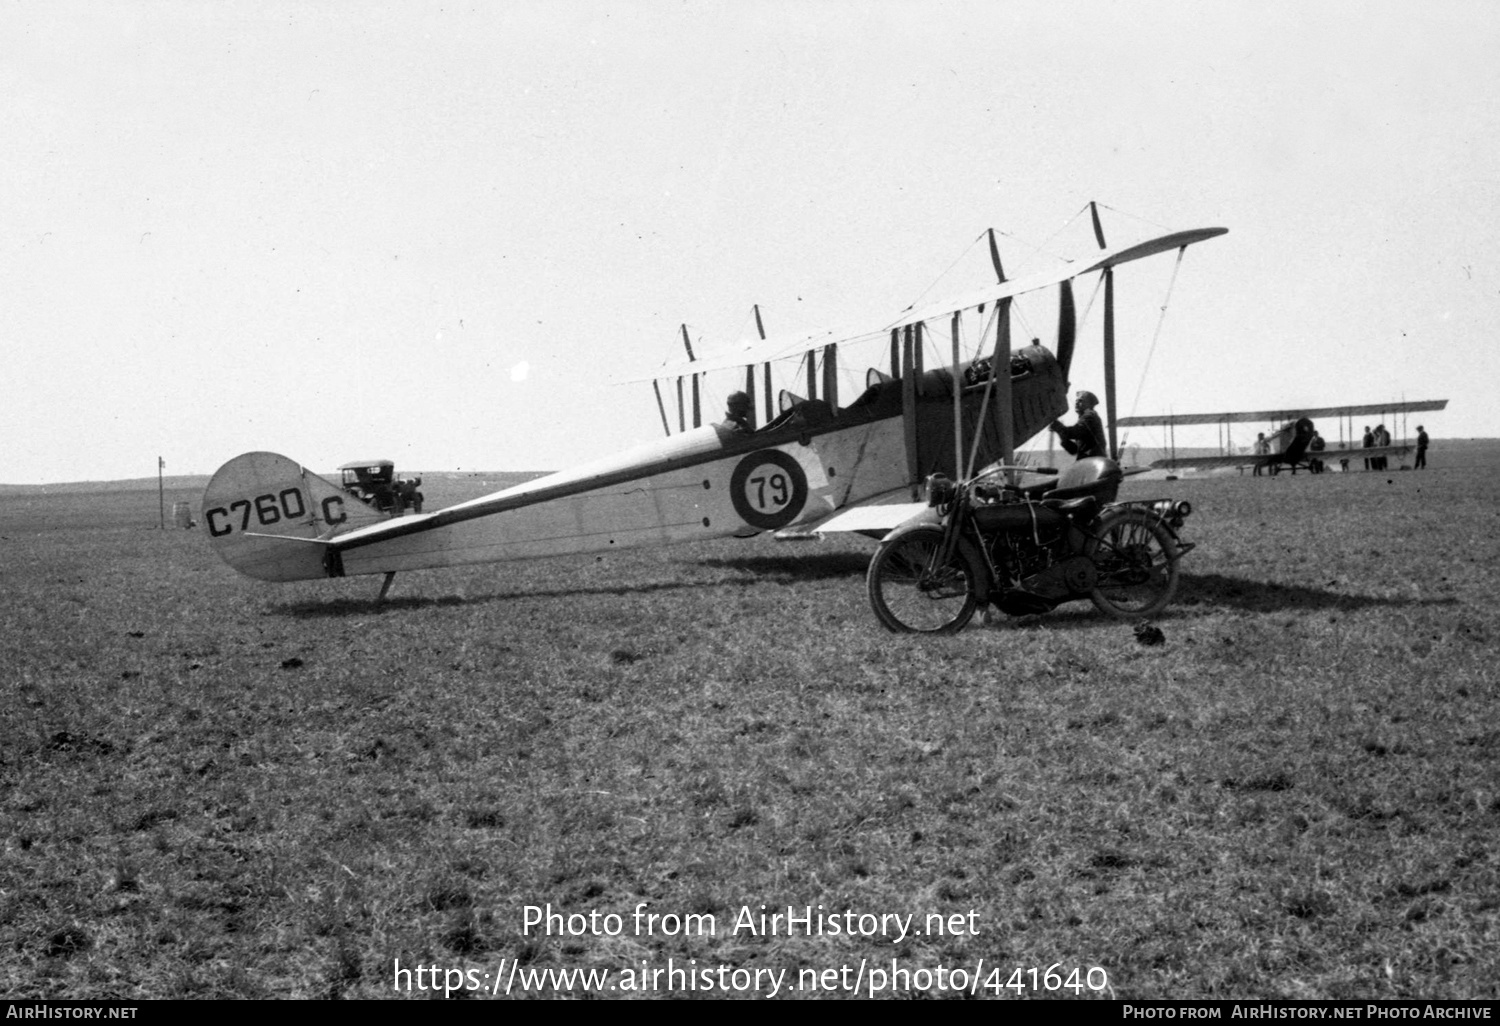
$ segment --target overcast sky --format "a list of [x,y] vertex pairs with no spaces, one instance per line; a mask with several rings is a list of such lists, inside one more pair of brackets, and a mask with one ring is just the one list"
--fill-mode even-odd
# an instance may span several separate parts
[[[0,344],[8,387],[0,411],[0,482],[21,483],[152,476],[160,454],[170,473],[207,473],[243,450],[276,450],[317,469],[382,456],[409,470],[549,470],[662,434],[649,385],[611,385],[679,355],[684,321],[702,354],[748,335],[756,302],[774,334],[831,325],[879,327],[913,301],[986,283],[988,258],[974,240],[996,227],[1011,275],[1094,247],[1083,205],[1099,200],[1111,245],[1163,229],[1226,225],[1231,233],[1188,250],[1155,346],[1156,314],[1173,271],[1170,255],[1121,270],[1121,413],[1195,412],[1449,397],[1450,409],[1425,420],[1434,437],[1500,436],[1499,352],[1500,6],[1491,2],[842,2],[255,3],[22,1],[0,5]],[[1096,308],[1072,378],[1100,392]],[[1024,324],[1042,335],[1056,317],[1050,297]],[[715,416],[729,385],[709,390]]]

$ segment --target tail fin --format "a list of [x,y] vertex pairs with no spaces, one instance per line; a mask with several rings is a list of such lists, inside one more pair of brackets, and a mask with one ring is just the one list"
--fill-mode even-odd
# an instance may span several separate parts
[[283,456],[264,451],[239,455],[221,467],[212,478],[202,499],[203,521],[215,550],[231,567],[251,577],[275,582],[327,577],[324,542],[335,535],[385,519],[385,514]]

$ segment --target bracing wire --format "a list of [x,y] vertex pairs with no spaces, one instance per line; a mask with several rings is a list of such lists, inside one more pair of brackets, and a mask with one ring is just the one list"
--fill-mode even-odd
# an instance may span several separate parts
[[[1007,232],[996,230],[996,234],[1014,242],[1028,250],[1031,257],[1040,254],[1056,260],[1066,260],[1067,258],[1057,253],[1053,252],[1048,248],[1054,240],[1069,228],[1088,208],[1086,203],[1080,210],[1066,220],[1039,244],[1033,243]],[[1019,266],[1025,266],[1024,259]]]
[[1104,275],[1100,274],[1096,279],[1094,289],[1085,305],[1082,315],[1078,318],[1075,330],[1077,335],[1081,336],[1084,328],[1087,324],[1092,307],[1102,287]]
[[1115,208],[1102,203],[1097,203],[1098,207],[1147,224],[1164,232],[1171,231],[1170,227],[1132,213]]
[[1069,228],[1088,208],[1088,204],[1084,204],[1077,212],[1066,220],[1038,246],[1033,247],[1036,251],[1047,252],[1051,255],[1056,256],[1056,254],[1051,254],[1046,248],[1056,238]]
[[1038,333],[1030,323],[1019,303],[1012,302],[1012,314],[1022,331],[1020,333],[1028,345],[1031,339],[1040,337]]
[[986,233],[982,232],[959,255],[951,264],[931,281],[928,286],[905,307],[899,313],[904,314],[913,309],[933,290],[940,281],[950,273],[959,263],[963,261],[979,242],[986,237]]
[[[1173,286],[1183,257],[1185,247],[1179,250],[1177,263],[1174,267],[1173,276],[1162,305],[1156,328],[1131,407],[1129,416],[1134,416],[1137,410],[1147,371],[1158,339]],[[1151,226],[1162,231],[1171,231],[1169,227],[1146,218],[1099,202],[1098,206],[1111,212]],[[1126,443],[1129,434],[1128,429],[1121,439],[1122,448]]]
[[[1087,203],[1066,220],[1050,235],[1039,244],[1032,243],[1013,234],[999,229],[993,229],[996,235],[1011,241],[1030,251],[1029,255],[1041,254],[1060,260],[1065,258],[1049,250],[1048,246],[1074,223],[1089,208]],[[915,308],[953,269],[966,259],[971,251],[987,238],[988,229],[975,237],[953,262],[930,282],[928,286],[905,307],[899,313],[904,314]]]
[[1142,370],[1129,415],[1135,416],[1149,368],[1158,342],[1177,277],[1185,254],[1186,247],[1179,247],[1171,278],[1161,305],[1158,319]]

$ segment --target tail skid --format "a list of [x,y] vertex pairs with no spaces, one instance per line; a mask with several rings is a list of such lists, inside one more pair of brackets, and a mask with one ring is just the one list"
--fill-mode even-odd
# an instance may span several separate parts
[[221,467],[210,481],[202,501],[203,521],[215,550],[231,567],[249,576],[268,581],[306,580],[328,576],[325,558],[328,540],[348,531],[387,519],[380,511],[286,457],[266,452],[252,452],[236,457]]

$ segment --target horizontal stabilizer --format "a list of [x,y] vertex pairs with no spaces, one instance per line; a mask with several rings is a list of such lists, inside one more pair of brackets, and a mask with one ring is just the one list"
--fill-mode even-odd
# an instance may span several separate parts
[[812,529],[818,534],[844,532],[861,533],[887,533],[928,508],[926,502],[858,506],[835,515]]

